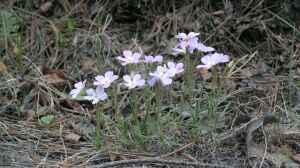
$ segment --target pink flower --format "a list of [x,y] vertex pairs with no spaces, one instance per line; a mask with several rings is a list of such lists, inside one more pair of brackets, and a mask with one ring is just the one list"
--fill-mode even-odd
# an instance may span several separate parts
[[92,104],[96,104],[100,101],[103,101],[107,99],[108,97],[108,96],[105,92],[103,87],[100,86],[96,87],[96,90],[91,88],[86,91],[86,94],[88,95],[84,96],[84,99],[91,101],[92,101]]
[[75,89],[72,89],[70,92],[71,97],[74,98],[75,98],[79,95],[80,95],[83,90],[84,90],[86,81],[85,79],[83,82],[81,81],[74,84]]
[[95,77],[94,85],[103,87],[104,88],[108,88],[111,84],[114,81],[118,79],[118,75],[114,75],[113,71],[107,71],[103,77],[103,75],[99,75]]
[[172,77],[183,72],[184,72],[184,65],[183,63],[179,63],[177,64],[174,62],[168,62],[167,64],[168,68],[168,72],[171,76]]
[[153,56],[149,55],[151,56],[145,56],[144,58],[144,62],[147,63],[156,63],[154,62],[161,63],[163,61],[163,57],[161,55]]
[[144,78],[143,80],[140,74],[132,74],[130,75],[124,75],[123,77],[124,83],[123,83],[128,89],[132,89],[137,87],[141,87],[144,86],[145,82]]
[[220,63],[224,63],[229,62],[229,56],[227,55],[225,55],[221,53],[212,53],[214,54],[209,54],[201,58],[201,62],[204,64],[200,65],[199,65],[195,68],[202,68],[209,69],[213,66]]
[[139,53],[131,53],[133,52],[129,50],[125,50],[124,52],[123,50],[123,54],[122,56],[118,56],[117,58],[121,63],[121,65],[126,66],[124,65],[131,64],[136,64],[140,63],[141,54]]

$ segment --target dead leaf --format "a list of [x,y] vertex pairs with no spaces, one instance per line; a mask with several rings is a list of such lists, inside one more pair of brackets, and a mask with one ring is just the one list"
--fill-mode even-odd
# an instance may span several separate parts
[[2,62],[0,62],[0,73],[4,73],[7,72],[7,66]]
[[65,80],[61,78],[56,74],[51,74],[47,75],[44,75],[43,78],[48,84],[61,85],[66,83],[66,80]]
[[63,71],[64,70],[58,70],[50,69],[44,66],[43,66],[41,70],[43,74],[42,78],[49,84],[52,84],[57,86],[61,86],[65,84],[66,84],[67,80],[67,79]]
[[212,77],[211,71],[210,73],[207,69],[203,68],[201,68],[197,70],[198,75],[200,76],[202,80],[206,81]]
[[74,133],[70,133],[66,135],[65,138],[67,141],[75,142],[79,142],[79,141],[81,137],[80,135]]
[[62,70],[55,69],[51,69],[45,66],[42,66],[41,71],[43,75],[55,74],[59,77],[63,79],[67,79],[66,78],[64,71]]
[[109,152],[109,157],[111,161],[116,161],[119,157],[119,155],[115,153]]
[[82,112],[84,111],[83,108],[78,102],[67,99],[63,100],[60,102],[60,104],[61,106],[66,108],[71,109],[78,112]]

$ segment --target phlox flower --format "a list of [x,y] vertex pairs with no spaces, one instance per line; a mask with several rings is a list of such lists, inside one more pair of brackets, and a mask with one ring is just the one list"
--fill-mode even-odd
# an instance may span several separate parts
[[187,50],[189,53],[193,53],[196,50],[203,52],[211,52],[215,50],[214,48],[206,46],[203,43],[199,42],[199,38],[197,37],[199,34],[200,33],[191,32],[187,34],[183,33],[179,33],[178,35],[174,36],[179,39],[179,45],[178,43],[177,47],[173,48],[173,54],[175,55],[182,54],[186,54]]
[[121,65],[126,66],[124,65],[131,64],[136,64],[140,63],[141,54],[139,53],[131,53],[133,52],[129,50],[125,50],[124,52],[123,50],[123,54],[122,56],[118,56],[117,58],[121,63]]
[[161,82],[163,85],[164,86],[170,85],[172,82],[172,77],[171,79],[172,75],[168,70],[170,70],[165,66],[158,66],[156,70],[156,71],[149,73],[149,74],[152,78],[147,81],[150,86],[154,86],[157,81],[161,81]]
[[171,77],[172,77],[183,72],[184,72],[184,64],[182,63],[178,63],[178,64],[174,62],[168,62],[167,64],[168,70],[167,70]]
[[107,71],[104,75],[103,77],[103,75],[99,75],[95,77],[94,85],[103,87],[104,88],[108,88],[111,84],[114,81],[118,79],[118,75],[114,75],[113,71]]
[[108,97],[108,96],[105,92],[103,87],[99,86],[97,87],[95,88],[97,89],[93,89],[91,88],[86,90],[86,96],[84,96],[84,99],[88,100],[92,102],[92,104],[96,104],[100,101],[103,101],[107,99]]
[[212,47],[207,46],[202,43],[199,42],[197,48],[198,51],[205,52],[211,52],[216,50]]
[[196,68],[202,68],[209,69],[213,66],[220,63],[224,63],[229,62],[229,56],[221,53],[212,53],[214,54],[209,54],[202,57],[201,60],[201,61],[203,64],[197,66]]
[[179,48],[184,49],[189,49],[187,50],[191,53],[193,53],[194,50],[197,49],[198,45],[198,40],[199,40],[197,36],[199,35],[199,33],[191,32],[187,34],[183,33],[179,33],[178,35],[174,36],[179,39],[179,43],[177,49]]
[[86,81],[85,79],[83,82],[81,81],[74,84],[75,89],[72,89],[70,92],[71,97],[74,98],[76,98],[79,94],[80,96],[80,93],[84,90]]
[[144,86],[145,82],[144,78],[143,80],[140,74],[132,74],[130,75],[124,75],[123,77],[124,83],[123,83],[128,89],[132,89],[137,87],[141,87]]
[[201,33],[189,32],[188,34],[184,33],[178,33],[178,35],[174,36],[180,40],[183,40],[188,41],[190,39],[197,38],[197,36]]
[[144,58],[144,62],[147,63],[156,63],[154,62],[161,63],[163,61],[163,57],[160,55],[154,56],[148,55],[150,56],[145,56]]

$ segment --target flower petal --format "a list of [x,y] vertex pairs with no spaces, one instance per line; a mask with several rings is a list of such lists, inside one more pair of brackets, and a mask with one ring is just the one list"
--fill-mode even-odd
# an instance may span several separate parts
[[124,50],[123,53],[124,57],[131,57],[132,55],[132,51],[128,50]]
[[129,75],[125,75],[124,74],[123,79],[125,82],[130,82],[131,81],[131,77]]
[[196,37],[196,36],[200,35],[200,33],[190,32],[189,32],[187,36],[187,38],[191,39],[192,38]]
[[148,85],[151,87],[152,87],[156,84],[159,79],[157,77],[153,77],[148,80],[147,81]]
[[106,78],[110,79],[114,74],[113,71],[107,71],[105,74],[105,78]]
[[186,39],[187,38],[187,34],[185,33],[177,33],[179,34],[175,36],[176,38],[181,39]]
[[156,62],[161,63],[163,60],[163,56],[162,55],[159,55],[155,56],[153,61]]
[[168,77],[166,77],[162,79],[162,84],[165,86],[170,85],[172,83],[172,79]]
[[103,87],[97,87],[96,90],[96,97],[102,101],[108,98],[108,96],[105,92]]
[[176,66],[174,62],[168,62],[167,65],[169,69],[171,68],[175,68]]
[[205,46],[203,43],[198,43],[197,49],[200,51],[205,52],[211,52],[216,50],[212,47]]

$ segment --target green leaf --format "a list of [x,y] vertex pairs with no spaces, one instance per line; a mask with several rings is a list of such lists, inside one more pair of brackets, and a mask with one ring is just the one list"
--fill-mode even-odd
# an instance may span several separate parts
[[75,31],[77,24],[75,19],[70,18],[69,20],[68,18],[67,25],[67,29],[70,33],[71,32]]
[[14,13],[8,10],[0,10],[0,36],[8,36],[14,33],[17,33],[20,27],[21,23],[21,19]]
[[55,117],[53,116],[55,115],[48,115],[44,116],[39,119],[39,123],[42,125],[49,125],[53,122]]

